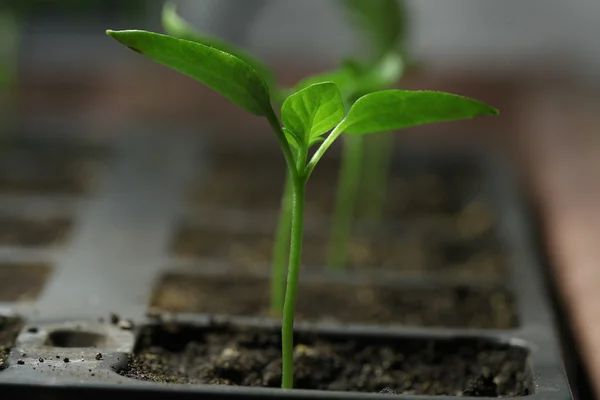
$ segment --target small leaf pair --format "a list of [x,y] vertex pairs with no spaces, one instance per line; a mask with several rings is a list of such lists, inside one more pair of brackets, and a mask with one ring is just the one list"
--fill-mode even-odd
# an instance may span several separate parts
[[333,128],[337,136],[342,133],[359,135],[400,129],[429,123],[471,118],[480,115],[489,115],[498,114],[496,110],[478,101],[464,97],[442,92],[425,91],[388,90],[371,93],[361,97],[354,103],[345,118],[341,92],[334,82],[315,83],[291,95],[284,103],[282,109],[282,119],[288,140],[296,147],[304,146],[307,148],[321,140],[322,135]]
[[289,144],[298,149],[302,147],[306,150],[315,144],[323,140],[321,136],[337,125],[344,118],[344,106],[341,93],[337,85],[331,82],[325,82],[312,85],[289,96],[282,105],[281,114],[285,134]]

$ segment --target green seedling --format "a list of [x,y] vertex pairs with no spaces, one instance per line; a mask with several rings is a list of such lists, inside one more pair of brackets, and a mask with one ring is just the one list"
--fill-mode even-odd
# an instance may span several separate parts
[[[275,102],[281,104],[285,99],[287,94],[317,83],[329,81],[335,82],[342,92],[344,103],[348,106],[361,95],[391,87],[400,79],[404,68],[404,60],[400,51],[394,47],[405,25],[395,0],[359,0],[343,0],[342,3],[349,9],[354,21],[369,35],[370,39],[378,45],[375,60],[369,63],[362,63],[355,60],[346,60],[338,69],[306,78],[297,84],[294,90],[279,87],[275,83],[274,75],[265,64],[249,53],[222,40],[200,32],[178,15],[174,3],[166,2],[163,8],[162,20],[165,31],[173,36],[213,47],[231,54],[245,61],[264,76]],[[344,265],[361,175],[366,182],[371,182],[380,177],[379,168],[368,168],[373,165],[378,166],[379,157],[374,156],[365,166],[365,172],[361,173],[361,161],[363,157],[363,137],[345,137],[336,203],[332,220],[328,261],[329,266],[340,267]],[[278,316],[283,312],[286,268],[290,238],[292,199],[292,186],[291,177],[287,176],[282,198],[276,233],[274,238],[270,298],[271,315]],[[373,193],[368,204],[376,203],[377,194],[384,190],[376,185],[370,188]]]
[[162,12],[162,23],[163,27],[168,34],[172,36],[206,45],[233,55],[247,63],[260,73],[273,91],[275,85],[272,71],[260,60],[251,54],[244,50],[225,41],[210,35],[205,34],[199,31],[178,15],[176,4],[172,2],[165,2]]
[[[344,143],[338,180],[336,199],[331,222],[328,251],[327,265],[331,268],[343,268],[346,264],[350,239],[357,201],[361,201],[367,219],[376,220],[383,206],[388,171],[393,152],[393,136],[389,133],[372,137],[368,141],[361,137],[347,137]],[[369,47],[372,51],[370,64],[362,65],[355,60],[345,63],[346,69],[351,66],[351,72],[342,73],[343,83],[340,88],[350,102],[363,95],[376,91],[393,88],[400,80],[407,66],[403,40],[406,35],[407,27],[406,14],[403,3],[396,0],[343,0],[342,2],[354,26],[365,33]]]
[[[388,61],[389,68],[394,68],[393,60],[397,62],[400,66],[395,68],[398,72],[389,79],[380,81],[380,86],[373,89],[380,90],[391,88],[399,83],[406,70],[413,66],[413,62],[408,55],[407,40],[409,30],[408,11],[404,1],[392,0],[343,0],[354,26],[365,33],[367,45],[375,51],[372,55],[374,60],[379,60],[388,53],[392,52],[397,54],[397,59]],[[361,179],[361,193],[357,198],[361,200],[361,204],[363,216],[371,220],[376,221],[380,218],[384,203],[387,185],[387,177],[393,154],[394,138],[393,134],[382,134],[372,138],[364,145],[363,156],[365,165]],[[345,253],[341,253],[341,259],[337,262],[343,262]],[[331,255],[335,255],[335,249],[332,245]]]
[[[233,55],[244,61],[256,70],[263,78],[267,84],[274,102],[281,105],[287,96],[288,89],[282,88],[276,85],[273,71],[261,61],[247,52],[227,42],[198,31],[177,14],[176,4],[169,2],[164,3],[162,15],[162,23],[166,32],[172,36],[209,46]],[[286,271],[290,241],[291,219],[293,196],[293,188],[291,176],[287,175],[284,192],[282,196],[277,228],[273,243],[271,283],[270,292],[270,312],[272,316],[277,317],[281,316],[283,312]]]
[[[306,184],[318,163],[329,148],[342,133],[355,136],[441,121],[448,121],[472,118],[476,116],[497,114],[497,110],[475,100],[443,92],[391,90],[376,92],[360,97],[346,112],[340,90],[334,82],[315,83],[294,93],[285,99],[281,108],[281,121],[275,112],[268,86],[264,79],[250,64],[231,54],[196,42],[141,30],[117,31],[108,30],[107,34],[129,48],[157,62],[195,79],[223,95],[235,104],[250,113],[267,119],[281,148],[291,180],[293,193],[291,235],[282,327],[282,388],[292,388],[294,383],[293,366],[293,342],[294,318],[302,251],[304,205]],[[312,157],[308,159],[309,147],[319,145]]]

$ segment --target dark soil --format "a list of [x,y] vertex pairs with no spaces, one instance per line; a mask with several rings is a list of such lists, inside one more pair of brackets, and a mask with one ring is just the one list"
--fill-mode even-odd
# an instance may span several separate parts
[[[368,284],[355,285],[330,282],[310,282],[304,278],[300,283],[296,307],[296,319],[307,321],[381,324],[385,325],[394,324],[423,327],[468,328],[490,328],[505,329],[519,326],[513,297],[502,290],[473,289],[468,287],[440,288],[405,288]],[[269,282],[265,279],[232,275],[193,275],[169,273],[160,280],[151,300],[151,307],[165,311],[222,315],[253,316],[269,316]]]
[[38,263],[9,263],[5,262],[0,264],[0,301],[5,302],[28,301],[35,300],[43,289],[44,285],[50,274],[51,268],[48,264]]
[[56,217],[52,218],[38,220],[24,219],[20,217],[6,216],[0,216],[0,246],[21,247],[44,247],[63,244],[66,240],[72,226],[72,221],[67,218]]
[[[412,230],[405,234],[381,236],[354,235],[349,242],[347,267],[354,269],[376,268],[420,274],[443,273],[451,273],[455,278],[484,276],[488,279],[499,279],[504,276],[506,269],[503,250],[491,231],[484,228],[482,233],[474,231],[482,227],[461,227],[461,220],[456,221],[444,219],[425,228]],[[238,269],[248,271],[263,271],[268,268],[272,259],[273,243],[273,233],[229,231],[215,229],[184,226],[177,233],[173,241],[172,250],[177,257],[203,259],[218,259]],[[306,233],[303,244],[303,264],[309,268],[323,268],[327,262],[328,240]]]
[[9,318],[0,316],[0,370],[2,370],[5,362],[8,356],[10,351],[19,332],[22,327],[22,323],[20,320],[13,318]]
[[[301,389],[365,392],[382,392],[402,394],[510,397],[531,394],[533,390],[532,378],[527,365],[528,352],[522,348],[490,343],[475,339],[438,340],[423,338],[418,339],[346,338],[304,333],[295,335],[295,387]],[[226,385],[268,387],[279,387],[281,380],[280,332],[250,328],[211,327],[206,329],[178,326],[152,328],[142,335],[141,344],[123,375],[136,379],[165,383]]]
[[[242,154],[222,154],[216,156],[208,166],[213,167],[200,177],[192,192],[193,201],[196,207],[232,208],[256,211],[277,211],[279,207],[285,174],[285,165],[282,157],[262,156]],[[473,165],[466,163],[423,168],[405,165],[398,165],[392,170],[388,184],[384,215],[391,217],[403,217],[409,215],[434,213],[439,214],[456,213],[481,190],[481,182],[480,171]],[[324,158],[320,163],[308,183],[306,199],[306,215],[311,216],[329,215],[333,209],[339,164],[336,159]]]
[[0,193],[37,194],[59,194],[76,195],[86,193],[92,184],[94,170],[98,161],[106,155],[104,149],[89,147],[77,147],[73,148],[32,143],[7,143],[0,163]]

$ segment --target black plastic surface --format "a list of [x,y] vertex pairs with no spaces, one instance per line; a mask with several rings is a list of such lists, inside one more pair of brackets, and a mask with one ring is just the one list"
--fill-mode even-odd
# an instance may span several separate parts
[[[116,371],[127,363],[127,355],[134,350],[139,327],[153,323],[147,315],[149,299],[157,277],[168,268],[186,270],[168,253],[168,245],[181,220],[190,217],[207,222],[208,216],[190,214],[187,207],[187,190],[202,167],[204,147],[201,134],[194,129],[121,127],[117,132],[88,134],[61,127],[61,137],[98,145],[108,150],[96,167],[94,188],[83,195],[0,195],[0,205],[3,211],[22,216],[68,216],[74,223],[64,244],[53,248],[0,248],[0,261],[33,260],[52,264],[52,273],[41,294],[35,301],[0,302],[0,316],[20,316],[25,322],[5,367],[0,373],[0,398],[55,399],[104,398],[118,394],[149,399],[182,399],[192,398],[215,399],[353,399],[388,398],[384,395],[269,389],[154,384],[121,377]],[[567,400],[571,395],[565,373],[552,309],[544,284],[539,255],[532,241],[530,221],[511,171],[504,161],[490,153],[473,154],[484,170],[486,187],[483,194],[493,205],[498,221],[499,234],[508,251],[510,272],[506,286],[516,295],[520,327],[507,330],[453,329],[324,324],[320,325],[298,324],[299,329],[315,329],[346,336],[360,335],[404,337],[423,336],[445,339],[456,337],[477,337],[526,347],[531,351],[530,362],[535,392],[530,399]],[[407,156],[420,164],[453,156],[444,153],[406,151]],[[172,320],[202,325],[208,323],[208,315],[171,315]],[[439,285],[441,277],[421,278],[412,277],[398,285]],[[236,221],[240,214],[233,209],[220,214],[210,213],[213,221]],[[232,318],[237,322],[274,324],[250,318]],[[407,399],[432,399],[437,397],[402,395]],[[38,140],[53,141],[48,136],[40,135]]]

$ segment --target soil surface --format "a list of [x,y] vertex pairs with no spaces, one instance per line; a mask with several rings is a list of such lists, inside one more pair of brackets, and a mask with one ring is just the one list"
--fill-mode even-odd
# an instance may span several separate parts
[[[522,348],[487,343],[476,339],[446,341],[427,339],[354,339],[303,333],[295,335],[295,388],[343,391],[395,393],[399,394],[510,397],[530,394],[533,390],[532,378],[527,366],[527,351]],[[250,328],[213,327],[206,329],[177,326],[155,328],[142,335],[141,345],[122,374],[135,379],[165,383],[229,385],[241,386],[279,387],[281,380],[280,332]]]
[[0,370],[3,369],[6,360],[17,336],[19,332],[22,327],[22,322],[18,320],[13,318],[9,318],[0,316]]
[[36,263],[27,264],[25,263],[5,263],[0,263],[0,301],[5,302],[28,301],[35,300],[43,289],[44,285],[50,274],[51,268],[48,264]]
[[[502,278],[506,271],[504,252],[489,223],[479,226],[468,221],[469,215],[462,218],[422,221],[421,228],[409,229],[405,234],[371,235],[355,235],[351,238],[348,249],[347,267],[354,269],[376,268],[421,274],[440,273],[450,273],[456,277],[466,277],[481,276],[496,280]],[[267,233],[184,226],[178,230],[172,244],[172,250],[175,255],[182,258],[217,259],[240,270],[251,271],[263,271],[268,268],[272,259],[273,243],[273,233]],[[303,264],[307,268],[324,268],[327,263],[328,240],[309,233],[304,236],[303,249]]]
[[0,193],[37,194],[61,194],[76,195],[85,193],[90,188],[94,170],[99,159],[105,153],[100,149],[83,147],[79,148],[66,148],[62,146],[53,146],[29,143],[25,145],[19,144],[11,148],[11,143],[6,143],[7,148],[0,162]]
[[21,247],[44,247],[63,244],[66,240],[72,226],[72,221],[67,218],[55,217],[46,219],[34,220],[11,216],[0,215],[0,246]]
[[[489,328],[506,329],[518,326],[518,319],[514,299],[504,290],[475,289],[464,286],[449,288],[418,289],[413,287],[404,289],[396,287],[364,283],[359,285],[344,284],[333,282],[308,282],[305,278],[300,284],[296,307],[297,320],[328,322],[381,324],[385,325],[394,324],[423,327],[467,328]],[[256,316],[269,316],[269,283],[267,279],[229,275],[193,275],[169,273],[160,280],[151,300],[151,307],[159,310],[186,313],[202,313],[218,315]]]
[[[264,156],[241,154],[221,154],[214,157],[208,171],[200,176],[192,191],[192,198],[196,207],[233,208],[256,211],[271,211],[276,212],[279,208],[285,175],[285,165],[282,157]],[[442,165],[434,167],[418,167],[406,165],[396,165],[391,171],[388,183],[384,215],[390,217],[402,217],[409,215],[428,213],[456,213],[471,199],[481,191],[481,172],[472,165],[466,163]],[[335,200],[339,162],[332,158],[323,158],[308,182],[305,209],[307,216],[330,215]]]

